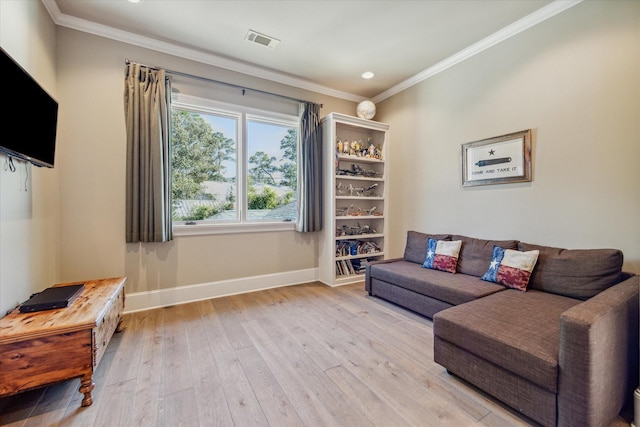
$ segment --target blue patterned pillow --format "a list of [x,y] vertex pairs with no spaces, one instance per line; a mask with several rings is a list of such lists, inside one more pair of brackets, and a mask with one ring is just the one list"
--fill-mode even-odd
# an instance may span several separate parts
[[462,244],[462,240],[452,241],[437,240],[432,238],[428,238],[427,245],[427,252],[425,262],[423,263],[423,267],[452,273],[456,272],[457,263],[460,250]]
[[534,268],[539,255],[539,250],[533,250],[525,252],[509,249],[504,249],[494,245],[492,258],[489,268],[481,279],[487,281],[501,284],[508,287],[522,291],[526,291],[532,271]]

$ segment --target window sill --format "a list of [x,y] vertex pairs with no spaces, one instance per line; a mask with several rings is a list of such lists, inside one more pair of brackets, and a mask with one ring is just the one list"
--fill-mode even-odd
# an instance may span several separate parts
[[204,223],[189,225],[173,225],[173,231],[174,237],[219,234],[230,234],[253,233],[272,232],[295,231],[295,222],[289,222],[265,223],[219,224]]

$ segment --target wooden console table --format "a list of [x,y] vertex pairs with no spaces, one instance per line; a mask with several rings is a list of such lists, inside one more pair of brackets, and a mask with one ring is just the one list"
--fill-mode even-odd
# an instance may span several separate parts
[[85,283],[85,290],[66,308],[29,313],[20,313],[18,308],[0,320],[0,396],[6,396],[74,378],[81,378],[80,393],[84,394],[81,406],[90,406],[93,401],[91,394],[94,387],[93,374],[101,359],[114,332],[120,331],[125,297],[124,291],[125,277],[59,284],[54,286],[61,286],[81,283]]

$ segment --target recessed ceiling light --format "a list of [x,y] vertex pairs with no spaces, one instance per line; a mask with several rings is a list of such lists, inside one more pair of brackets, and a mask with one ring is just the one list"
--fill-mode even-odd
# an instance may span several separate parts
[[369,71],[362,73],[361,77],[365,79],[370,79],[374,77],[376,75],[373,72]]
[[133,3],[139,3],[143,0],[128,0],[128,2]]

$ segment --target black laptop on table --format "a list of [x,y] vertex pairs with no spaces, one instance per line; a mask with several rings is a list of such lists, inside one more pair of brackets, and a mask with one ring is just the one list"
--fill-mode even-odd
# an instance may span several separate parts
[[71,285],[52,287],[48,288],[41,292],[33,295],[27,301],[20,305],[19,310],[22,313],[27,313],[68,307],[82,292],[85,286],[84,284],[74,284],[76,285]]

